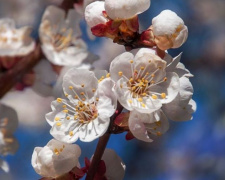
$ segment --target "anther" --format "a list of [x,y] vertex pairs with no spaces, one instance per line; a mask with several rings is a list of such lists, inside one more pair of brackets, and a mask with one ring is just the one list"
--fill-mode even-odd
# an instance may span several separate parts
[[123,72],[119,71],[121,72],[118,72],[118,75],[121,76],[123,75]]
[[65,113],[68,113],[68,110],[66,109],[62,111]]
[[57,102],[60,103],[62,103],[62,99],[61,98],[57,98]]
[[60,125],[63,123],[59,122],[55,124],[58,126],[62,126]]
[[60,119],[60,117],[55,117],[55,121],[59,121]]
[[69,86],[69,90],[70,88],[72,91],[73,87],[74,86]]
[[164,93],[162,93],[161,96],[164,100],[166,98],[166,94]]
[[72,130],[71,132],[70,130],[69,135],[72,136],[74,135]]
[[131,65],[133,62],[133,60],[130,60]]
[[81,87],[84,87],[86,85],[82,84]]
[[109,72],[106,76],[108,79],[110,77],[110,73]]
[[152,98],[156,100],[158,98],[157,95],[153,94],[152,97]]

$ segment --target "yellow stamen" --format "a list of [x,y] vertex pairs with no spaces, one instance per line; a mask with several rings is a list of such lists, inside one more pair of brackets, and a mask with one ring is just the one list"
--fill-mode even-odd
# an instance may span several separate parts
[[166,98],[166,94],[164,93],[162,93],[161,96],[164,100]]
[[110,77],[110,73],[109,72],[106,76],[108,79]]
[[68,110],[66,109],[62,111],[65,113],[68,113]]
[[71,136],[73,136],[74,135],[72,131],[70,131],[69,134]]
[[158,98],[157,95],[153,94],[152,97],[152,98],[156,100]]
[[55,124],[58,126],[61,126],[62,124],[63,123],[59,122]]
[[121,76],[123,75],[123,72],[119,71],[121,72],[118,72],[118,75]]
[[57,102],[60,103],[62,103],[62,99],[61,98],[57,98]]
[[59,121],[60,119],[60,117],[55,117],[55,121]]

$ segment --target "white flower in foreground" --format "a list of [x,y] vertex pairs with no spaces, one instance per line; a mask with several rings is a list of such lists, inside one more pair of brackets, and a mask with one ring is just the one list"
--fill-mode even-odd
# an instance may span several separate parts
[[69,10],[69,11],[65,20],[65,13],[63,10],[53,6],[49,6],[45,11],[44,15],[43,15],[41,24],[39,30],[39,34],[42,44],[42,49],[48,60],[52,63],[56,65],[69,66],[74,66],[78,65],[88,56],[87,47],[84,41],[80,37],[81,33],[79,25],[81,16],[74,10]]
[[110,149],[105,149],[104,153],[102,157],[103,162],[104,161],[106,168],[105,177],[110,180],[123,180],[125,173],[126,166],[119,156],[118,156],[114,150]]
[[105,8],[108,15],[111,19],[129,19],[135,16],[136,15],[141,13],[147,10],[150,6],[150,0],[105,0]]
[[109,74],[101,76],[100,80],[98,80],[93,72],[88,70],[72,68],[65,75],[63,81],[63,87],[65,95],[69,100],[66,100],[59,98],[55,101],[53,101],[51,106],[53,111],[47,114],[46,117],[47,121],[52,127],[50,132],[53,137],[59,140],[64,142],[71,143],[75,142],[78,138],[82,141],[88,142],[92,141],[101,136],[106,132],[110,122],[110,118],[115,111],[116,105],[116,99],[112,90],[113,83],[109,77]]
[[67,144],[54,139],[50,140],[46,146],[42,147],[37,147],[34,149],[31,162],[34,169],[38,174],[44,177],[48,177],[55,178],[60,176],[68,172],[74,168],[75,166],[79,166],[79,160],[78,160],[81,154],[81,150],[79,146],[75,144]]
[[12,19],[6,18],[2,19],[0,19],[0,56],[11,56],[9,57],[16,56],[24,56],[28,54],[33,51],[35,47],[35,43],[33,39],[30,37],[31,29],[30,27],[23,27],[19,29],[16,29],[15,27],[15,23]]
[[154,54],[156,52],[153,50],[143,48],[139,50],[135,56],[132,53],[126,52],[120,55],[113,60],[110,67],[110,71],[111,77],[115,82],[116,84],[114,88],[120,104],[130,111],[136,110],[141,113],[151,113],[161,108],[163,104],[166,104],[170,102],[177,96],[179,89],[179,78],[177,74],[173,72],[166,72],[166,67],[167,63],[158,56]]
[[[160,110],[155,111],[151,113],[142,113],[135,111],[130,111],[130,116],[128,121],[129,123],[129,128],[132,133],[137,139],[142,140],[148,142],[152,142],[152,135],[160,136],[168,130],[169,126],[167,118],[177,121],[181,121],[188,120],[192,119],[192,115],[196,110],[196,104],[192,98],[193,92],[193,88],[189,78],[193,76],[184,66],[183,64],[179,62],[181,57],[181,54],[173,59],[170,55],[166,54],[164,59],[167,63],[165,70],[166,74],[173,73],[177,74],[179,83],[178,92],[171,102],[165,103],[162,106]],[[151,53],[156,54],[156,51],[149,49],[144,48],[140,54],[143,58],[146,54]]]
[[160,49],[165,50],[169,49],[170,48],[177,48],[181,46],[187,39],[188,35],[188,30],[187,26],[184,25],[184,21],[175,13],[173,11],[167,10],[163,10],[159,15],[154,18],[153,17],[152,23],[153,33],[155,37],[155,42]]
[[87,23],[90,26],[88,27],[93,27],[99,24],[105,24],[108,20],[103,13],[105,10],[105,6],[104,8],[105,3],[102,1],[96,1],[92,3],[87,6],[85,10],[85,19]]
[[136,111],[134,111],[130,112],[129,123],[129,128],[132,133],[137,139],[148,142],[152,142],[153,141],[151,138],[152,135],[159,136],[166,132],[167,131],[169,127],[169,123],[165,114],[160,110],[157,111],[149,114],[145,113],[140,113]]

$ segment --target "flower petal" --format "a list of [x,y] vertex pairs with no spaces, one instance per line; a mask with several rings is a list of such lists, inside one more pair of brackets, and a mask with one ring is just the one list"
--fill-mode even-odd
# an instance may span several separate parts
[[122,72],[123,75],[128,78],[132,77],[132,63],[129,62],[132,60],[134,60],[134,55],[132,53],[126,52],[118,56],[111,62],[110,69],[111,78],[115,81],[119,80],[122,77],[117,73]]
[[94,72],[88,70],[72,68],[64,75],[63,81],[63,85],[64,93],[67,94],[71,95],[71,97],[77,96],[82,99],[83,98],[90,99],[94,96],[95,92],[92,90],[97,89],[98,85],[98,81],[94,74]]

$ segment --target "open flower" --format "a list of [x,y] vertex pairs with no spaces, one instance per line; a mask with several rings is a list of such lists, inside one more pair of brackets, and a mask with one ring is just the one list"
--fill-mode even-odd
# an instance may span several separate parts
[[55,178],[67,173],[74,168],[74,167],[79,166],[79,160],[78,160],[81,154],[81,151],[79,146],[75,144],[67,144],[53,139],[51,140],[50,140],[46,146],[42,147],[37,147],[34,149],[31,162],[34,169],[38,174],[44,177],[48,177]]
[[177,74],[173,72],[166,72],[166,61],[162,60],[159,56],[155,55],[155,51],[150,49],[142,48],[137,52],[135,56],[132,53],[126,52],[120,55],[113,60],[110,67],[111,78],[116,82],[114,89],[120,103],[127,109],[131,111],[135,110],[141,113],[151,113],[161,108],[163,104],[166,104],[170,102],[177,96],[179,89],[179,78]]
[[69,66],[74,66],[78,65],[88,56],[87,47],[84,41],[80,37],[81,33],[79,25],[81,16],[74,10],[69,10],[69,11],[65,20],[65,12],[61,9],[54,6],[48,6],[42,18],[42,22],[39,29],[39,33],[42,44],[42,49],[48,60],[52,63],[56,65]]
[[105,8],[108,15],[111,19],[128,19],[132,18],[136,15],[141,13],[147,10],[150,6],[150,0],[105,0]]
[[6,57],[24,56],[28,54],[34,50],[35,46],[35,44],[34,40],[30,37],[31,29],[30,27],[23,27],[19,29],[16,29],[15,24],[15,23],[12,19],[6,18],[2,19],[0,19],[0,56],[3,57],[8,56]]
[[[168,53],[164,58],[166,63],[165,72],[167,74],[174,73],[179,78],[176,78],[177,84],[180,86],[176,86],[176,92],[175,96],[165,103],[162,103],[162,107],[153,112],[153,111],[142,113],[142,111],[135,110],[131,111],[128,122],[129,124],[129,128],[131,132],[137,139],[142,140],[148,142],[152,142],[154,137],[153,135],[159,136],[166,132],[169,128],[169,124],[167,118],[177,121],[181,121],[188,120],[192,119],[192,115],[196,110],[196,104],[192,98],[193,92],[193,88],[189,78],[193,76],[184,66],[182,63],[180,63],[181,54],[174,58],[172,58]],[[158,53],[153,49],[147,49],[145,48],[138,51],[139,54],[142,58],[148,54],[151,53],[155,55]]]
[[184,21],[175,13],[172,11],[168,10],[164,10],[157,16],[152,20],[152,27],[153,33],[155,37],[155,42],[160,49],[162,50],[166,50],[172,48],[177,48],[181,46],[187,39],[188,35],[188,30],[187,26],[184,25]]
[[57,100],[52,102],[52,108],[53,112],[48,113],[46,116],[47,121],[52,127],[50,132],[54,138],[64,142],[71,143],[75,142],[78,138],[82,141],[88,142],[92,141],[101,136],[105,133],[109,125],[110,119],[115,111],[116,105],[116,99],[112,90],[113,83],[109,77],[109,74],[105,74],[98,80],[95,75],[93,71],[71,68],[65,75],[63,81],[63,87],[65,95],[70,101],[59,98]]

